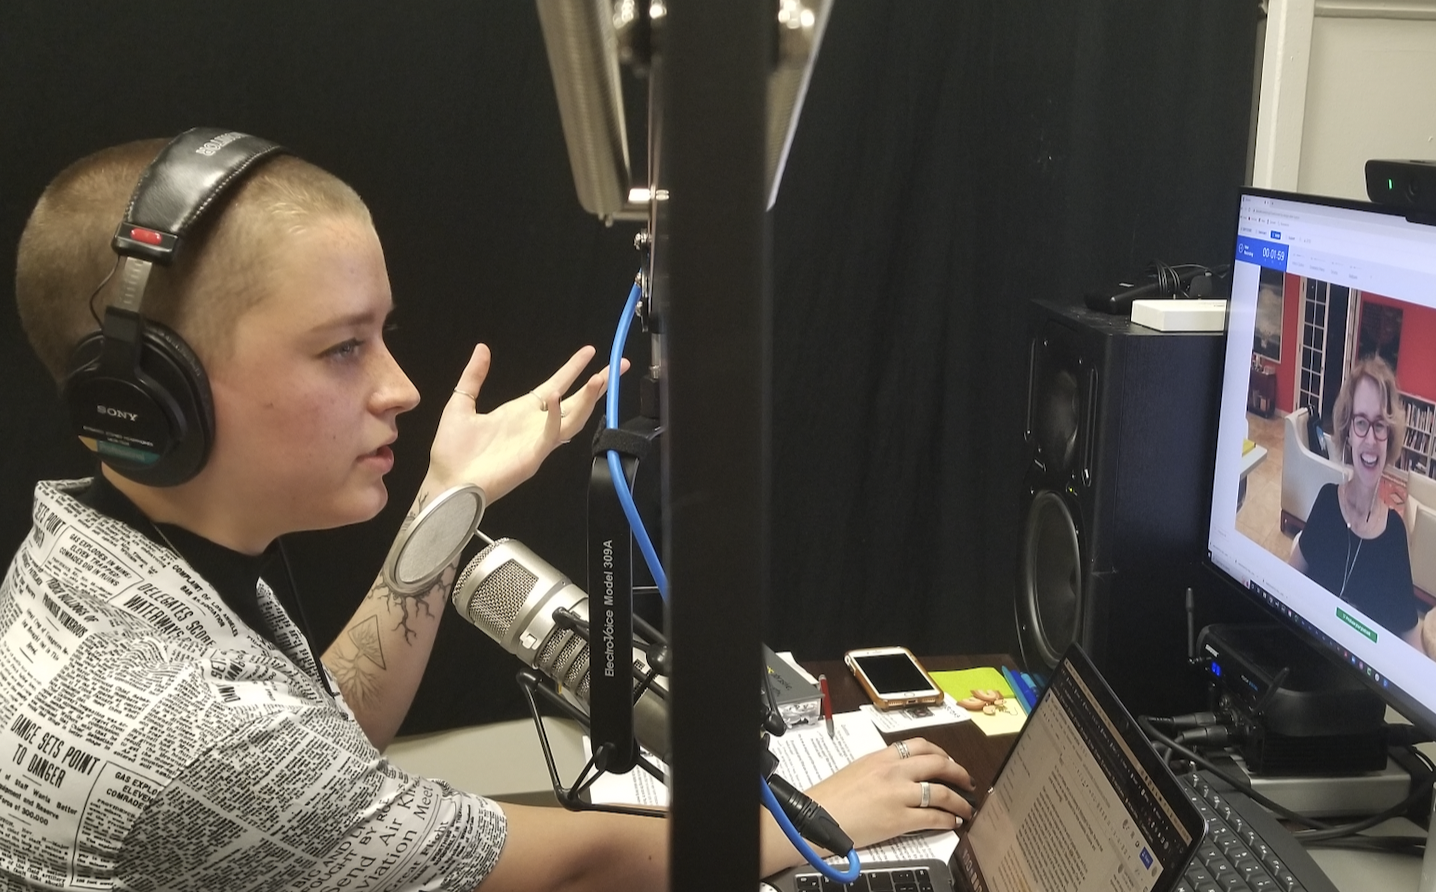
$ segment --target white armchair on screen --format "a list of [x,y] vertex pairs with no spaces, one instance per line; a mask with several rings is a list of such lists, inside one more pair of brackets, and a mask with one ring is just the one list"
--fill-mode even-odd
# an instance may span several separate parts
[[1436,597],[1436,480],[1426,476],[1418,471],[1409,471],[1404,517],[1408,533],[1413,584],[1428,595]]
[[1283,453],[1281,497],[1281,530],[1289,535],[1303,528],[1320,489],[1328,483],[1340,484],[1349,476],[1349,469],[1339,461],[1323,457],[1308,446],[1308,409],[1302,408],[1287,415],[1284,421]]

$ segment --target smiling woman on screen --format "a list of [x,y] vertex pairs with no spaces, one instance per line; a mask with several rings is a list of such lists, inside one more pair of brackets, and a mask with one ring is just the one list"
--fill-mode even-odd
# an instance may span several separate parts
[[1293,543],[1289,563],[1408,643],[1420,648],[1418,604],[1413,591],[1406,530],[1399,514],[1384,504],[1379,496],[1383,470],[1396,459],[1404,432],[1394,372],[1384,359],[1370,355],[1357,361],[1347,373],[1334,407],[1334,425],[1342,459],[1352,470],[1341,484],[1328,484],[1320,490],[1305,526]]

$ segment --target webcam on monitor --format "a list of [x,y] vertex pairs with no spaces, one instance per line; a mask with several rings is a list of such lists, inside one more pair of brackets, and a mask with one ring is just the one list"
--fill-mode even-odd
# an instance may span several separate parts
[[1408,210],[1413,222],[1436,223],[1436,161],[1424,160],[1384,160],[1374,159],[1366,161],[1365,176],[1368,197],[1374,203],[1389,207]]

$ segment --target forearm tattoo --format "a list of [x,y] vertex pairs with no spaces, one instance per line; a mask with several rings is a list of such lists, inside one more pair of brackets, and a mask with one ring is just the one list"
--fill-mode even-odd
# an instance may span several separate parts
[[[437,581],[426,590],[415,593],[401,593],[393,591],[384,582],[382,576],[377,579],[365,598],[390,613],[397,611],[399,616],[395,629],[402,630],[405,643],[409,642],[418,634],[409,623],[421,613],[431,619],[434,615],[429,598],[434,597],[441,603],[454,579],[457,563],[453,562],[444,570]],[[363,654],[370,657],[381,669],[385,666],[382,651],[379,645],[377,630],[371,635],[357,625],[349,630],[349,636]],[[401,528],[410,527],[429,500],[429,493],[421,492],[416,498],[415,502]],[[375,640],[371,647],[366,648],[366,643],[371,637]]]
[[[378,693],[377,676],[372,669],[366,670],[360,662],[369,658],[362,649],[354,653],[349,652],[344,648],[336,646],[326,661],[326,665],[337,681],[346,700],[352,708],[359,709],[371,707],[376,701]],[[371,624],[367,621],[360,625],[367,626]],[[371,619],[377,624],[377,616]],[[380,669],[387,668],[380,664]],[[382,652],[379,655],[382,660]]]
[[[387,670],[389,659],[385,652],[386,631],[401,631],[403,644],[410,645],[422,633],[414,626],[420,617],[435,618],[434,603],[442,604],[455,580],[458,563],[457,559],[445,568],[434,584],[424,591],[406,594],[393,591],[379,577],[366,595],[365,602],[371,606],[369,615],[355,622],[346,629],[344,637],[349,647],[340,642],[331,658],[331,669],[352,705],[371,705],[379,693],[378,674]],[[404,524],[412,523],[428,498],[422,493]],[[388,625],[389,618],[398,614],[392,626]]]
[[357,647],[359,655],[366,657],[382,669],[387,669],[384,657],[378,615],[369,618],[351,627],[348,631],[348,636],[352,643]]

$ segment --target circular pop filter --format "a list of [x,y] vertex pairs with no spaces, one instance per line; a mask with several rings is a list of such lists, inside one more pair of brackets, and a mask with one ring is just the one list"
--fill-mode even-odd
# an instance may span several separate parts
[[441,492],[401,529],[383,565],[382,578],[391,591],[401,594],[416,594],[432,586],[446,567],[453,563],[475,533],[486,506],[486,496],[481,488],[472,484],[465,484]]

